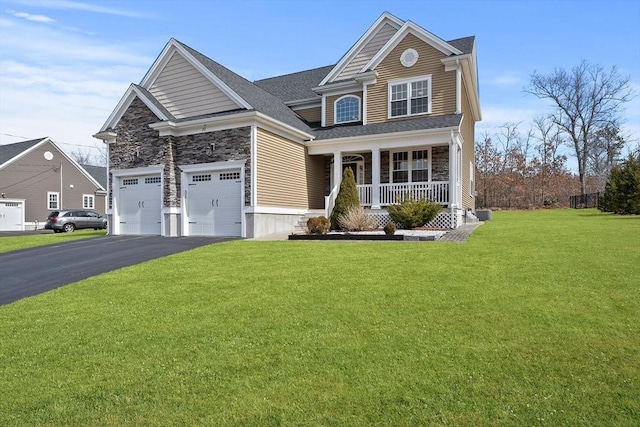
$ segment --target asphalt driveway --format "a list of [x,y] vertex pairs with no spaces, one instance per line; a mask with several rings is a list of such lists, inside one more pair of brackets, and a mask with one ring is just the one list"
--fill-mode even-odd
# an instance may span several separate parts
[[172,238],[157,236],[106,236],[37,247],[0,254],[0,305],[9,303],[63,286],[89,277],[146,261],[214,243],[232,240],[237,238],[194,237],[180,237]]

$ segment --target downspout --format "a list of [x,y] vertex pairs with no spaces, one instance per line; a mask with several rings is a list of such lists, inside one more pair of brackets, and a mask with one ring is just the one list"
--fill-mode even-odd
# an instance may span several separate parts
[[462,71],[459,63],[459,59],[456,59],[456,114],[460,114],[462,113],[461,108],[461,104],[462,104],[461,100],[462,82]]

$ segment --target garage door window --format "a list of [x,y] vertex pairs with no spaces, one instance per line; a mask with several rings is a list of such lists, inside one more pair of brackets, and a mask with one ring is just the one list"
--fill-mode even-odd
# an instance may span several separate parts
[[52,210],[59,209],[59,193],[57,192],[48,192],[47,195],[47,205],[49,210]]
[[122,180],[122,185],[126,186],[137,185],[138,183],[138,179],[136,178],[128,178]]
[[161,182],[161,178],[159,176],[157,177],[149,177],[145,178],[145,184],[157,184]]
[[203,174],[201,175],[193,175],[192,178],[192,182],[200,182],[211,181],[211,174]]
[[240,173],[238,172],[231,172],[229,173],[220,173],[220,180],[236,180],[240,179]]

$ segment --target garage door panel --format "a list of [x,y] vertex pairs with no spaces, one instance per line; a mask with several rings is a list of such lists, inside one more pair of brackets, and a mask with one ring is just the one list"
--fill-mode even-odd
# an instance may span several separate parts
[[23,220],[23,216],[24,202],[19,202],[4,201],[0,203],[0,231],[22,231],[24,227]]
[[241,222],[242,208],[242,189],[239,171],[226,171],[224,172],[216,172],[192,174],[188,176],[187,210],[189,231],[189,235],[240,236],[242,232]]
[[149,176],[143,176],[122,178],[119,192],[120,234],[145,235],[157,235],[161,234],[161,215],[162,199],[161,176],[151,175]]

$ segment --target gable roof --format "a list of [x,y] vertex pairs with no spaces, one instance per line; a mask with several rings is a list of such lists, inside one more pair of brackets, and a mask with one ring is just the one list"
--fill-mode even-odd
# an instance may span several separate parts
[[47,137],[43,137],[45,138],[40,138],[21,142],[3,145],[0,145],[0,167],[2,167],[9,163],[16,157],[22,154],[25,154],[36,146],[48,139]]
[[232,90],[242,98],[248,102],[254,110],[260,112],[286,124],[304,132],[309,133],[311,129],[300,117],[284,104],[282,100],[264,89],[254,84],[204,55],[184,44],[180,42],[176,41],[191,55],[212,73],[214,74]]
[[[101,190],[105,190],[106,186],[100,181],[93,176],[81,165],[65,152],[49,137],[42,138],[4,145],[0,145],[0,169],[1,169],[11,164],[42,145],[49,143],[57,151],[69,162],[73,165],[88,179]],[[106,179],[106,167],[105,170],[105,181]]]
[[389,25],[396,29],[401,28],[404,22],[390,13],[384,12],[353,46],[347,52],[321,82],[318,86],[320,86],[334,81],[348,65],[386,25]]
[[412,34],[424,42],[434,47],[447,56],[456,55],[463,55],[462,51],[443,40],[426,30],[411,21],[407,21],[400,30],[397,31],[385,45],[373,57],[359,72],[363,72],[375,69],[386,56],[409,34]]

